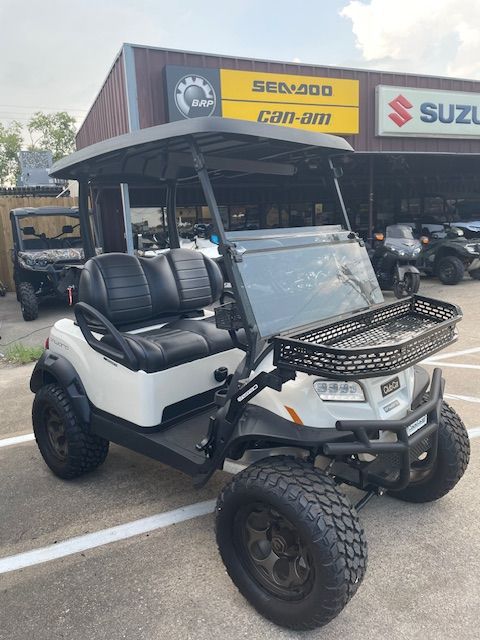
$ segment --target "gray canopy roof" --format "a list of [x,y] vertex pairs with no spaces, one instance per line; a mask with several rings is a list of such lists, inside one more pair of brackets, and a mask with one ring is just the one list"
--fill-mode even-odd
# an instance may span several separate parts
[[74,153],[55,163],[50,172],[52,177],[100,182],[108,180],[133,183],[162,180],[175,177],[187,177],[193,174],[193,164],[189,144],[193,138],[203,154],[208,170],[293,175],[297,163],[316,159],[322,156],[345,154],[354,150],[342,137],[261,123],[215,117],[206,117],[179,121],[139,130],[92,145]]

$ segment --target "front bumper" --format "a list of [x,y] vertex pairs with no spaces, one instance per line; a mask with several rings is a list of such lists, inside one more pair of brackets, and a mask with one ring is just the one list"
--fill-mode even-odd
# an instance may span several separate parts
[[[423,452],[428,450],[427,460],[424,467],[435,462],[438,438],[438,431],[443,395],[444,384],[440,369],[434,369],[428,399],[402,419],[391,421],[378,420],[374,421],[338,421],[335,428],[341,432],[349,432],[354,436],[351,441],[325,443],[322,448],[327,456],[353,457],[348,464],[342,461],[336,462],[332,472],[351,484],[367,489],[377,487],[392,490],[400,490],[407,486],[410,480],[411,465]],[[426,424],[409,436],[407,431],[409,427],[426,415]],[[379,432],[390,432],[396,435],[396,441],[391,441],[379,439]],[[369,454],[376,457],[370,462],[362,461],[356,457],[360,454]]]

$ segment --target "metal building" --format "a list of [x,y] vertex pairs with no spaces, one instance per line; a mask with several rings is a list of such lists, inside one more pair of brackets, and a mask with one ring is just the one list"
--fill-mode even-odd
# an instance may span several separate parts
[[[202,116],[239,118],[344,135],[358,153],[344,161],[342,183],[348,207],[356,227],[365,234],[392,221],[427,219],[450,220],[480,214],[480,82],[458,79],[239,58],[124,44],[77,135],[78,148],[135,130],[183,118]],[[329,212],[328,198],[310,185],[271,195],[261,203],[254,193],[229,191],[223,201],[227,223],[238,228],[249,221],[273,219],[279,224],[288,217],[310,225]],[[122,193],[104,193],[101,198],[105,212],[104,229],[112,247],[118,248],[124,232],[114,231],[110,220],[131,204],[133,210],[144,209],[136,224],[145,227],[151,208],[162,204],[152,189],[129,192],[126,188]],[[179,217],[186,222],[208,221],[208,212],[192,190],[180,198]]]

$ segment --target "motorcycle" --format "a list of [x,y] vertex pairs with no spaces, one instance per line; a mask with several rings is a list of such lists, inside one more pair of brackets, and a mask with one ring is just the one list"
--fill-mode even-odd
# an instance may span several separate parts
[[397,298],[413,295],[418,292],[420,284],[420,273],[416,265],[417,260],[422,248],[422,242],[414,237],[411,227],[399,224],[387,226],[385,233],[375,233],[372,245],[369,251],[370,259],[380,286],[382,290],[392,290]]

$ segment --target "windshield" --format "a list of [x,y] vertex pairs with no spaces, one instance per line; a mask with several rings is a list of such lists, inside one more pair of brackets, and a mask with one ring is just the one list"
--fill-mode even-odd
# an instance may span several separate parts
[[242,279],[261,337],[266,338],[341,315],[361,310],[382,302],[383,298],[365,248],[355,240],[349,239],[349,232],[344,231],[338,226],[329,226],[259,231],[228,232],[226,238],[236,244],[237,251],[242,255],[241,261],[235,263]]
[[414,239],[412,228],[406,225],[393,225],[386,228],[386,237],[394,239]]
[[36,215],[17,218],[17,223],[19,231],[19,248],[24,251],[42,251],[49,249],[82,248],[82,241],[80,233],[80,226],[78,216],[66,215]]

